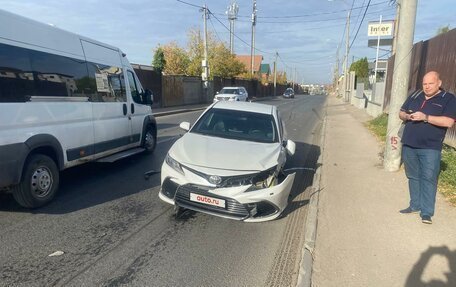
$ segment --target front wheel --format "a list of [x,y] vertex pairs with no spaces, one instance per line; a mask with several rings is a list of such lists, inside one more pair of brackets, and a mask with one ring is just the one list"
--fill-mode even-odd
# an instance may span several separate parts
[[36,208],[44,205],[50,202],[57,192],[59,183],[59,172],[55,162],[48,156],[40,154],[36,154],[30,156],[26,162],[24,169],[22,180],[20,183],[13,188],[13,196],[20,205],[26,208]]
[[156,146],[156,140],[157,142],[156,136],[156,132],[154,127],[152,126],[148,126],[145,133],[144,138],[144,140],[142,146],[146,151],[146,152],[151,153],[153,152]]

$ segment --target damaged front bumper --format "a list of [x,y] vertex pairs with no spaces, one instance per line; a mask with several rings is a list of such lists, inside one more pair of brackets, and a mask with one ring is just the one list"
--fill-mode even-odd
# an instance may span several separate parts
[[[289,174],[281,181],[270,187],[252,190],[252,185],[246,185],[226,187],[217,187],[207,182],[202,178],[197,176],[186,171],[186,176],[177,172],[164,163],[162,170],[162,185],[159,194],[160,199],[170,204],[200,212],[231,219],[240,220],[247,222],[259,222],[272,220],[280,216],[288,204],[288,198],[294,181],[295,173]],[[186,178],[192,178],[191,182]]]

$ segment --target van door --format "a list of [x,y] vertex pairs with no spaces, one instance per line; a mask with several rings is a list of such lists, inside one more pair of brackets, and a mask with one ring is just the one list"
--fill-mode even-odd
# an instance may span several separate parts
[[141,97],[144,93],[143,89],[138,79],[133,71],[128,69],[127,72],[127,77],[129,90],[132,100],[129,107],[129,111],[131,112],[131,134],[133,139],[137,142],[139,142],[142,136],[144,120],[146,116],[151,115],[151,107],[143,104],[144,100]]
[[81,40],[86,58],[90,77],[95,78],[96,90],[92,98],[94,129],[94,149],[97,158],[130,148],[134,145],[130,135],[130,115],[127,98],[125,80],[119,51],[94,43]]

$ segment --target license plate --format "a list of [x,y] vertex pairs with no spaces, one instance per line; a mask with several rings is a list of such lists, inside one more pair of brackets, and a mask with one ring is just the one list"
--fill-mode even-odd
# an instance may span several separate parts
[[216,206],[220,207],[225,208],[225,200],[211,197],[198,194],[190,193],[190,200],[192,201],[201,203],[209,205]]

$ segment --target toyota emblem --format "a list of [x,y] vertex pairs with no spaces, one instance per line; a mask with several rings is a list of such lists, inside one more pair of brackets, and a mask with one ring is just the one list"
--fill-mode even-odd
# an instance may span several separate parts
[[215,175],[211,175],[209,178],[209,182],[213,184],[218,185],[220,184],[222,180],[220,176]]

